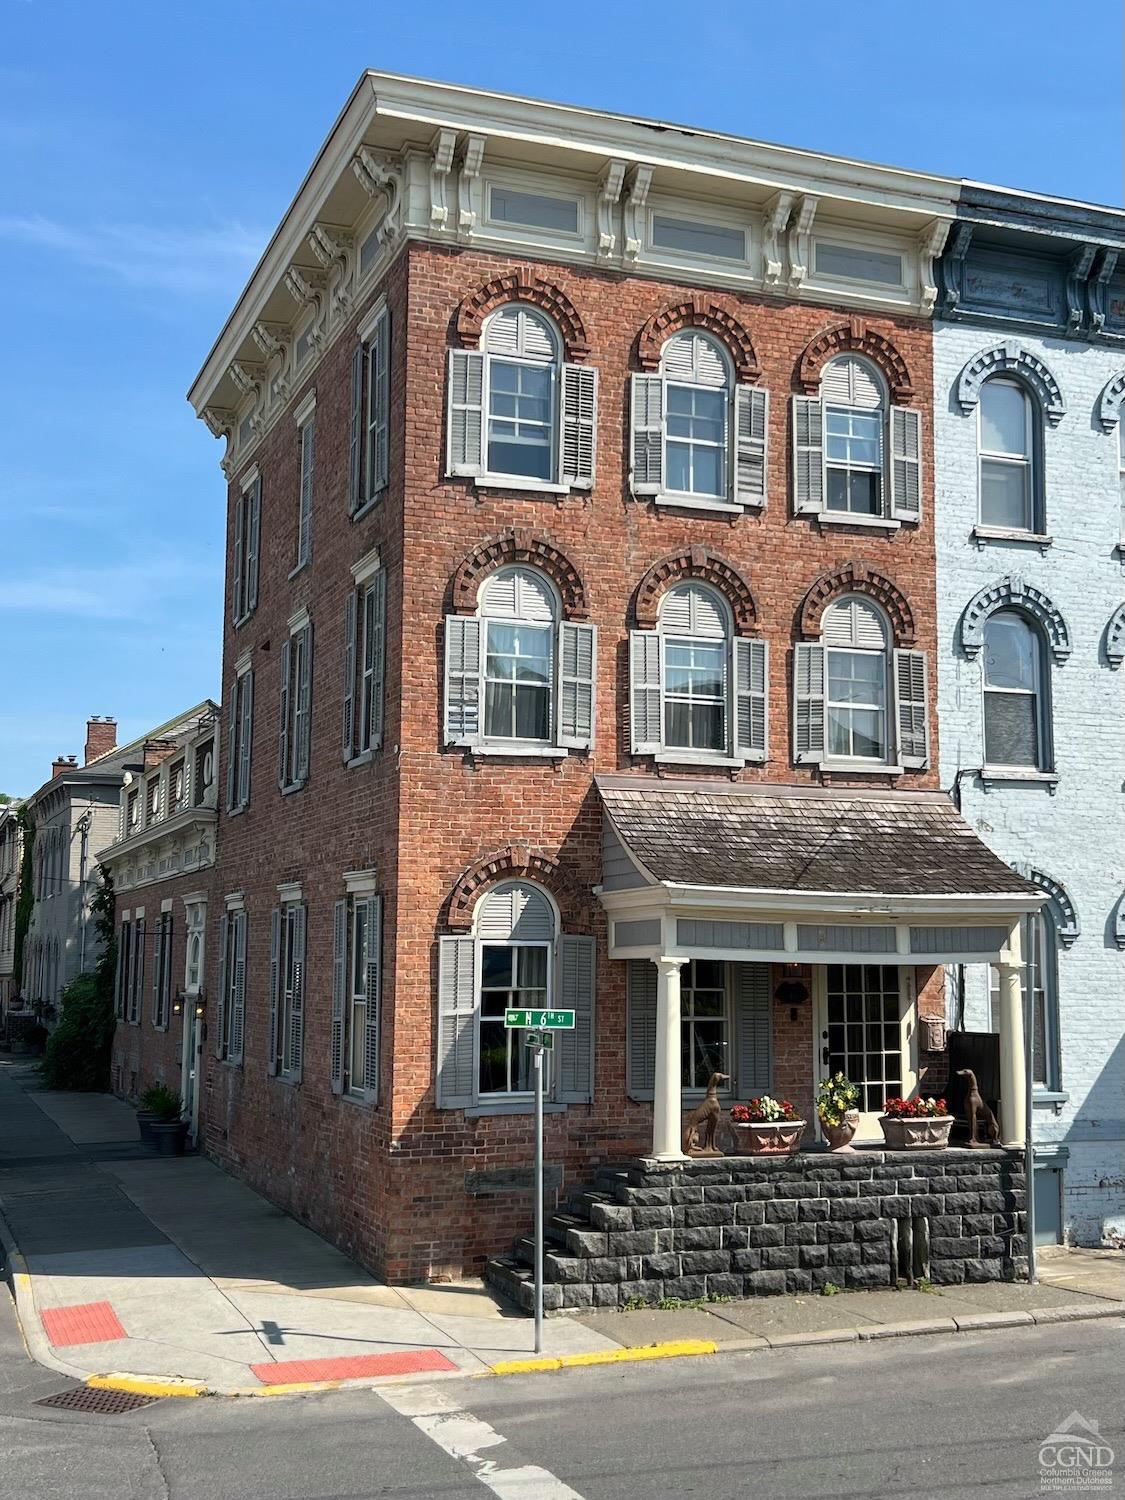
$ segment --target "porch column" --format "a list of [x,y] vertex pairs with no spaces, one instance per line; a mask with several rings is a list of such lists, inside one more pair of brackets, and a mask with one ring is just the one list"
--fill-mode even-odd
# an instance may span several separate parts
[[657,971],[656,1042],[654,1075],[653,1156],[666,1161],[683,1158],[681,1120],[681,969],[684,959],[662,957],[655,960]]
[[1023,1146],[1025,1141],[1025,1106],[1026,1072],[1022,986],[1021,929],[1018,920],[1010,931],[1005,955],[998,965],[999,1004],[1000,1092],[1000,1134],[1003,1145],[1013,1147]]

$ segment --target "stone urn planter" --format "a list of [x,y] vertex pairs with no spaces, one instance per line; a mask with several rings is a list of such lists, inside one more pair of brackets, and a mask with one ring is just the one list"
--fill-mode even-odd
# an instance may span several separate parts
[[937,1149],[948,1146],[950,1132],[954,1117],[950,1115],[910,1117],[881,1115],[879,1119],[887,1148],[892,1150]]
[[150,1128],[159,1118],[153,1111],[138,1109],[136,1115],[139,1133],[142,1144],[150,1148],[155,1148],[155,1139]]
[[173,1121],[154,1121],[149,1125],[152,1141],[158,1154],[169,1156],[183,1155],[185,1150],[188,1122],[180,1120]]
[[798,1150],[807,1122],[803,1120],[732,1122],[732,1126],[738,1146],[738,1155],[771,1156],[791,1155]]
[[855,1148],[851,1144],[859,1125],[859,1110],[853,1109],[846,1112],[842,1121],[832,1124],[820,1119],[820,1127],[828,1150],[836,1152],[854,1152]]

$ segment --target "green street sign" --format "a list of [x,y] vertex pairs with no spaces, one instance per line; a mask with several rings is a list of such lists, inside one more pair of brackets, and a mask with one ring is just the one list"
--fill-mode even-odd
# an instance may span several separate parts
[[537,1048],[544,1051],[554,1051],[554,1033],[549,1031],[540,1031],[538,1032],[529,1032],[524,1039],[525,1045],[531,1048]]
[[553,1010],[507,1009],[505,1013],[505,1028],[512,1029],[555,1030],[575,1028],[575,1010]]

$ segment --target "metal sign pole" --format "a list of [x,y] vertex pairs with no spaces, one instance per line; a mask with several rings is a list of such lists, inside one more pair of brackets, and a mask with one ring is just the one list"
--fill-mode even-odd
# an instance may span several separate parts
[[536,1044],[532,1050],[535,1079],[535,1210],[534,1233],[534,1268],[535,1286],[534,1309],[535,1330],[534,1337],[534,1351],[536,1355],[542,1354],[543,1312],[544,1196],[543,1076],[543,1048]]

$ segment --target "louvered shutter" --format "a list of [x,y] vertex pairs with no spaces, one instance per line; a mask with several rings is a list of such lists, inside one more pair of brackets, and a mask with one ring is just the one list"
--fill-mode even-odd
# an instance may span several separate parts
[[246,613],[252,612],[256,607],[258,599],[261,521],[261,498],[262,482],[260,477],[255,480],[250,500],[247,545],[247,588]]
[[596,947],[594,937],[563,934],[559,939],[556,978],[557,1005],[561,1008],[575,1010],[575,1029],[557,1033],[557,1074],[556,1097],[562,1103],[590,1103],[593,1095],[594,1011]]
[[481,669],[481,622],[475,618],[460,616],[447,616],[445,620],[445,713],[444,738],[446,744],[473,745],[480,735]]
[[662,704],[662,660],[661,639],[658,632],[635,630],[630,632],[630,726],[631,750],[633,754],[652,754],[660,751],[663,743]]
[[825,757],[825,649],[820,643],[798,643],[794,649],[794,760],[798,765],[817,764]]
[[894,663],[896,714],[898,733],[898,752],[900,764],[907,768],[918,769],[925,768],[929,762],[928,724],[927,653],[923,651],[894,650]]
[[231,1015],[229,1033],[228,1057],[231,1064],[242,1065],[244,1051],[247,933],[247,912],[240,911],[234,914],[233,927],[233,980],[231,988]]
[[229,812],[235,808],[238,789],[238,727],[241,709],[240,679],[236,678],[231,696],[228,702],[226,789],[227,807]]
[[164,913],[157,918],[154,930],[154,942],[152,984],[152,1024],[155,1030],[162,1030],[161,1013],[161,1002],[164,958]]
[[386,608],[386,573],[381,570],[374,575],[369,586],[373,596],[370,617],[372,636],[369,650],[371,663],[371,699],[370,748],[375,749],[381,747],[384,731]]
[[767,500],[769,391],[765,388],[740,385],[735,387],[734,458],[731,471],[735,474],[735,502],[746,506],[763,507]]
[[223,1058],[225,1018],[227,1001],[227,953],[231,915],[226,912],[219,924],[220,943],[219,951],[217,1001],[215,1021],[214,1056],[219,1059]]
[[244,559],[246,544],[246,526],[249,509],[249,505],[245,495],[240,493],[235,505],[232,590],[231,597],[232,621],[237,624],[243,617],[246,611]]
[[378,1102],[379,1086],[379,1055],[381,992],[382,916],[382,898],[371,894],[367,897],[366,930],[367,949],[365,971],[366,1016],[364,1044],[364,1093],[366,1101],[374,1105]]
[[447,404],[447,472],[452,475],[478,475],[483,469],[483,387],[484,355],[473,350],[450,350],[448,361]]
[[313,629],[311,623],[304,628],[304,648],[301,654],[301,671],[297,686],[297,712],[295,716],[297,728],[296,763],[295,780],[302,785],[307,781],[310,769],[312,670],[313,654]]
[[288,1054],[286,1061],[286,1071],[294,1081],[301,1081],[303,1066],[303,1011],[306,945],[307,909],[304,904],[292,907],[289,938],[293,948],[292,961],[293,981],[290,999]]
[[371,466],[367,490],[368,498],[372,498],[383,490],[388,483],[389,461],[390,349],[390,329],[389,316],[385,311],[377,323],[371,355],[370,388],[369,392],[371,432],[370,462]]
[[345,642],[343,714],[342,731],[342,755],[345,762],[349,761],[354,754],[355,738],[356,656],[358,590],[353,589],[348,594],[345,603]]
[[749,761],[763,761],[767,758],[768,742],[768,642],[763,639],[735,637],[733,641],[734,667],[732,675],[735,687],[735,754]]
[[280,972],[281,912],[275,907],[271,913],[269,1014],[267,1072],[274,1076],[278,1071],[278,1035],[280,1004]]
[[597,370],[587,365],[563,364],[562,369],[562,440],[560,446],[562,484],[579,488],[592,488],[595,471],[597,400]]
[[132,1023],[139,1023],[141,1011],[141,998],[143,993],[146,927],[146,921],[142,918],[134,924],[132,992],[130,997],[129,1018]]
[[590,747],[593,741],[596,670],[596,626],[582,623],[563,622],[559,627],[558,672],[558,744],[563,747],[585,749]]
[[819,398],[794,396],[792,402],[794,496],[793,501],[794,514],[819,513],[824,506],[824,484],[823,405]]
[[737,1092],[744,1097],[756,1097],[769,1091],[771,1084],[771,1047],[770,970],[768,965],[756,963],[735,963],[734,970],[735,1033],[737,1054]]
[[472,1105],[475,1093],[475,943],[472,937],[444,936],[439,941],[438,1022],[436,1098],[438,1108],[464,1108]]
[[630,485],[634,495],[656,495],[663,489],[665,417],[665,382],[662,376],[634,374],[631,378],[631,462]]
[[655,964],[648,959],[627,960],[627,1013],[626,1022],[627,1038],[627,1093],[630,1098],[650,1101],[654,1095],[656,1040],[657,973]]
[[918,522],[921,517],[921,413],[914,409],[891,406],[890,411],[890,435],[891,457],[890,470],[891,492],[891,512],[893,517],[908,522]]
[[331,1090],[335,1095],[343,1092],[343,1053],[345,1022],[347,972],[348,902],[342,899],[335,902],[333,916],[333,954],[330,1065]]
[[354,514],[361,506],[363,419],[362,399],[364,354],[362,345],[357,345],[353,352],[351,390],[351,407],[349,433],[349,456],[348,495],[349,513]]
[[240,697],[241,715],[241,723],[238,756],[238,777],[237,794],[239,806],[245,806],[249,804],[253,729],[253,706],[254,676],[253,671],[248,671],[242,676]]
[[279,700],[279,733],[277,778],[279,787],[285,788],[288,783],[289,745],[290,728],[289,717],[291,659],[291,641],[287,638],[283,643],[280,655],[280,666],[281,676]]
[[313,490],[315,458],[315,422],[311,417],[301,429],[299,519],[297,563],[299,567],[308,562],[311,555],[311,537]]
[[124,998],[122,986],[125,947],[129,936],[128,924],[122,923],[119,931],[116,954],[114,992],[114,1006],[116,1019],[120,1020],[124,1019]]

